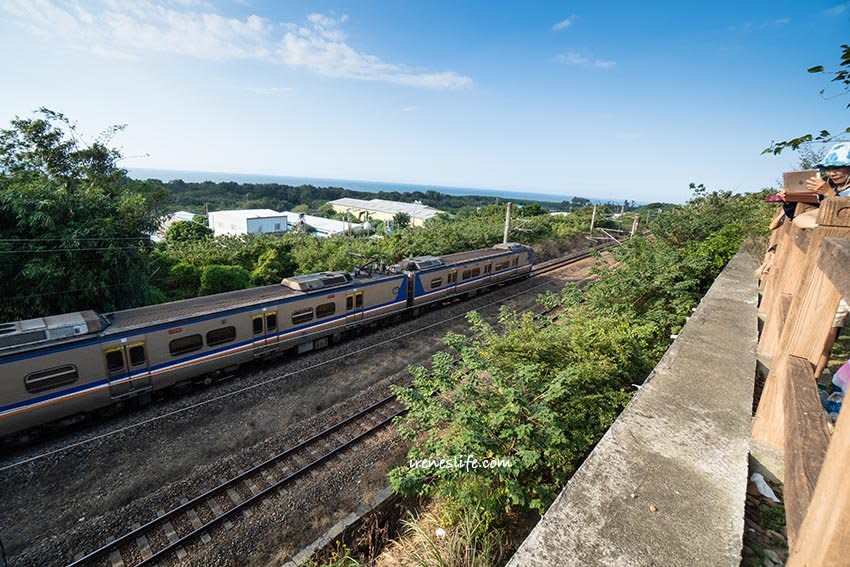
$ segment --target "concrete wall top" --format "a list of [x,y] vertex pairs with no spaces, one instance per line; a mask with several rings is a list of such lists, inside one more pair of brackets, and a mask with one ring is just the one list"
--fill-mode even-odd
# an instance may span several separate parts
[[752,272],[759,262],[743,250],[727,265],[641,389],[591,453],[508,564],[513,567],[579,565],[636,565],[647,566],[740,565],[757,342],[756,282]]

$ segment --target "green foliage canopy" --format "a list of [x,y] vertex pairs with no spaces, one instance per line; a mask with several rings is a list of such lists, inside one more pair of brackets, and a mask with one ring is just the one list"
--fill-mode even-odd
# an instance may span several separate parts
[[42,108],[34,118],[15,118],[8,129],[0,130],[0,298],[0,318],[5,319],[39,316],[83,309],[94,309],[105,312],[145,303],[151,300],[147,278],[147,251],[150,247],[149,233],[156,231],[168,196],[167,192],[129,179],[117,164],[121,154],[109,145],[112,136],[121,130],[120,126],[111,127],[90,144],[84,144],[74,124],[61,114]]
[[703,191],[687,205],[666,211],[651,225],[653,237],[638,236],[612,251],[613,262],[599,262],[594,271],[598,279],[584,290],[569,285],[559,294],[550,293],[540,298],[542,307],[561,310],[557,325],[528,311],[520,313],[503,308],[494,326],[475,313],[469,314],[470,332],[445,336],[446,350],[433,356],[430,367],[411,368],[412,385],[394,389],[410,411],[397,422],[400,433],[414,442],[407,457],[412,461],[464,458],[507,458],[512,466],[474,469],[398,467],[389,475],[394,488],[401,493],[439,496],[442,503],[456,502],[458,515],[468,508],[485,509],[490,524],[503,527],[512,512],[543,512],[630,398],[633,384],[642,382],[715,277],[749,235],[758,235],[769,219],[770,209],[763,203],[762,194],[739,195]]

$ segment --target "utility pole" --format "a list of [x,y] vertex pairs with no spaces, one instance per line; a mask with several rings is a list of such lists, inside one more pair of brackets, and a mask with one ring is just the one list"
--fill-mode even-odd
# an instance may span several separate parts
[[597,211],[597,206],[595,203],[593,206],[591,221],[590,224],[590,231],[589,233],[592,238],[596,215]]
[[639,215],[635,215],[633,221],[630,236],[632,238],[637,231],[640,216]]
[[511,220],[512,202],[507,202],[506,212],[505,223],[503,239],[503,243],[508,243],[511,226]]

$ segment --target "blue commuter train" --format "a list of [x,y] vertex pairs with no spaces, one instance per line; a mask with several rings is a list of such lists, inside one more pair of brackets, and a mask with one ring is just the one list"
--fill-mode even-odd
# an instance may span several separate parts
[[0,324],[0,437],[74,415],[87,413],[149,392],[192,381],[208,382],[250,361],[287,351],[302,352],[324,347],[342,338],[347,332],[392,316],[418,313],[423,307],[530,274],[535,252],[529,247],[509,242],[485,249],[440,256],[410,258],[382,273],[350,272],[326,272],[285,278],[281,284],[248,289],[105,314],[87,311]]

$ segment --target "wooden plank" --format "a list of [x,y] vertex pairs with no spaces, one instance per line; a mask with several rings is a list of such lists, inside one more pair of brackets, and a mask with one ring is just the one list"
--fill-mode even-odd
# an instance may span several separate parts
[[775,272],[768,291],[764,296],[766,320],[760,339],[758,348],[759,352],[772,358],[777,356],[781,340],[781,336],[785,320],[776,316],[783,295],[792,295],[798,290],[806,258],[808,238],[801,238],[801,233],[804,234],[815,230],[811,228],[802,228],[792,223],[786,223],[790,225],[784,237],[778,246],[775,261]]
[[787,367],[788,356],[781,356],[772,362],[758,406],[756,416],[753,422],[752,438],[770,446],[782,449],[784,445],[784,416]]
[[793,546],[809,505],[829,445],[830,435],[827,416],[821,405],[817,386],[814,378],[813,367],[808,360],[791,356],[785,363],[786,371],[785,405],[784,486],[786,525],[789,547]]
[[829,237],[824,239],[818,260],[818,264],[823,271],[830,279],[842,296],[846,298],[850,298],[850,238],[842,237]]
[[850,524],[850,483],[848,483],[848,471],[850,471],[850,413],[845,405],[840,414],[828,449],[823,464],[807,514],[800,528],[787,565],[792,567],[803,566],[846,566],[850,557],[850,539],[847,535]]
[[[774,360],[779,354],[798,356],[809,360],[813,365],[818,363],[824,347],[840,297],[835,287],[823,271],[819,269],[817,262],[821,245],[825,238],[837,236],[850,236],[850,198],[836,197],[824,200],[819,212],[817,228],[811,229],[800,229],[796,232],[812,231],[810,235],[795,236],[795,249],[806,245],[808,253],[804,255],[801,267],[792,274],[785,265],[783,276],[787,283],[792,280],[797,282],[797,288],[792,291],[793,297],[785,323],[779,336],[779,346],[774,351],[773,344],[766,353]],[[772,379],[774,373],[771,367],[753,424],[753,440],[771,446],[780,451],[784,449],[784,393],[785,382]],[[759,346],[760,353],[765,339],[764,333]],[[771,322],[770,318],[765,326],[765,334]],[[770,311],[776,314],[778,308]]]

